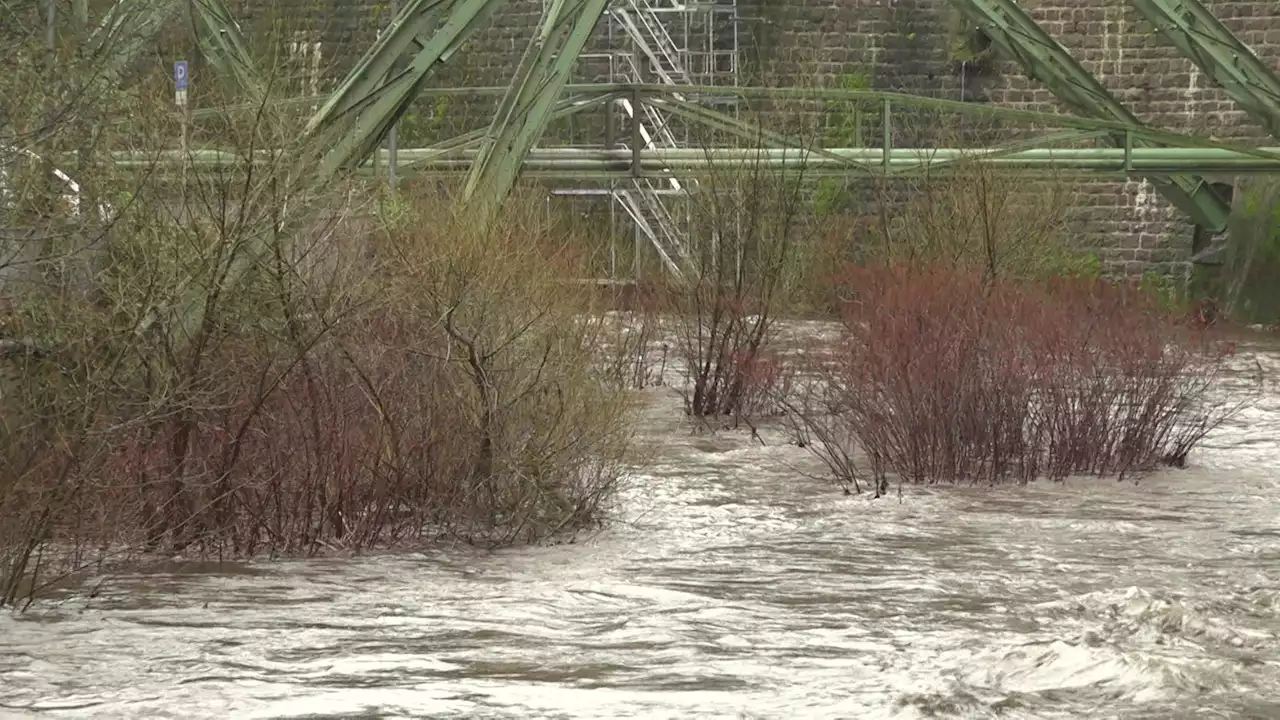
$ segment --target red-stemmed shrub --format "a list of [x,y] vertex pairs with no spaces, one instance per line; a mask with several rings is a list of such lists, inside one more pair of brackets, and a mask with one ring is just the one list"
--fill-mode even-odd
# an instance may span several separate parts
[[[149,263],[149,245],[110,266],[124,298],[31,298],[11,324],[17,337],[32,336],[31,351],[0,358],[0,457],[9,473],[0,478],[0,607],[38,594],[50,581],[94,564],[156,555],[228,559],[388,548],[442,537],[490,546],[544,540],[599,524],[620,479],[630,444],[630,396],[599,373],[602,333],[581,318],[599,315],[599,302],[579,284],[578,260],[562,248],[578,242],[547,224],[537,200],[513,201],[492,228],[476,228],[462,208],[419,202],[412,209],[433,222],[350,232],[323,248],[328,266],[308,266],[285,255],[295,245],[281,241],[274,259],[246,277],[235,293],[205,299],[212,319],[197,325],[199,342],[184,341],[182,316],[159,315],[141,331],[129,313],[148,314],[150,284],[170,289],[180,299],[191,270]],[[159,218],[151,227],[161,250],[185,236],[187,228]]]
[[1234,348],[1187,326],[1136,289],[1098,279],[1064,278],[1036,281],[994,280],[982,273],[943,267],[900,266],[849,268],[842,277],[844,338],[830,357],[810,365],[817,380],[794,398],[792,424],[803,442],[820,456],[843,482],[860,490],[860,478],[869,477],[877,494],[886,491],[890,474],[907,483],[1024,483],[1037,478],[1063,479],[1076,473],[1120,477],[1166,465],[1182,465],[1191,449],[1215,426],[1241,406],[1237,401],[1214,394],[1214,383]]
[[742,357],[734,357],[730,364],[738,375],[739,389],[738,413],[749,419],[775,416],[784,411],[775,398],[790,396],[793,391],[795,370],[794,364],[772,352],[758,351],[741,353]]

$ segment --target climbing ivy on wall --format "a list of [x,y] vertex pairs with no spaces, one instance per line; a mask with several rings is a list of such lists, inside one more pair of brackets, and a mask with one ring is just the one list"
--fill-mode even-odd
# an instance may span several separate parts
[[[824,141],[827,147],[859,147],[864,144],[866,119],[859,102],[846,100],[827,101],[824,111]],[[813,198],[813,211],[821,217],[837,211],[847,204],[848,182],[841,178],[824,178],[818,181]],[[868,90],[872,87],[871,75],[863,70],[842,74],[837,81],[837,87],[846,90]]]
[[994,47],[989,37],[964,17],[958,10],[951,7],[947,26],[945,51],[947,60],[951,65],[954,72],[989,73],[995,69],[997,59]]
[[1198,294],[1225,304],[1224,310],[1238,322],[1280,325],[1280,182],[1259,178],[1236,186],[1237,198],[1231,218],[1227,246],[1224,252],[1224,263],[1221,267],[1199,268],[1193,283]]

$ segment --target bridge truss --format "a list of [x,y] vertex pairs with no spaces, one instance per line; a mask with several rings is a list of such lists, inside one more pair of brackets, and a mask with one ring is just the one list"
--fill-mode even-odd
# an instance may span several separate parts
[[[418,172],[466,172],[463,195],[481,223],[491,216],[523,173],[548,177],[594,177],[608,182],[606,195],[621,206],[676,273],[686,242],[669,200],[696,191],[695,174],[707,163],[754,153],[776,166],[831,174],[908,173],[967,157],[1029,171],[1067,167],[1143,178],[1205,231],[1221,234],[1227,227],[1231,205],[1203,175],[1210,173],[1278,172],[1280,151],[1204,141],[1146,126],[1011,0],[948,0],[966,19],[1076,114],[1046,115],[885,93],[738,88],[737,7],[729,0],[546,0],[540,25],[506,89],[457,89],[468,94],[499,92],[502,99],[489,125],[428,148],[400,150],[400,158]],[[305,125],[304,132],[327,149],[315,170],[322,181],[365,168],[412,102],[428,90],[434,71],[462,51],[468,39],[505,5],[505,0],[406,0],[390,24]],[[1196,0],[1126,0],[1265,129],[1280,140],[1280,78]],[[735,113],[735,100],[754,95],[835,99],[879,112],[879,147],[801,148],[794,138],[746,126]],[[100,35],[129,20],[159,29],[164,17],[189,6],[205,57],[251,96],[262,92],[237,25],[219,0],[120,0],[99,31]],[[925,150],[895,146],[893,112],[906,107],[1024,119],[1064,129],[1002,147]],[[536,148],[549,123],[603,105],[625,130],[600,149]],[[604,19],[609,34],[626,42],[609,50],[610,84],[570,85],[572,71]],[[699,124],[754,140],[760,148],[692,148],[673,131],[677,122]],[[140,46],[136,41],[121,51],[120,68]],[[1083,142],[1110,147],[1065,147]]]

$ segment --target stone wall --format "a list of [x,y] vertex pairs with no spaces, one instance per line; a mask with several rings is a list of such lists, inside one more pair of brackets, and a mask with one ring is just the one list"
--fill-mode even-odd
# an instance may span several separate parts
[[[770,47],[753,51],[759,55],[796,59],[796,74],[810,82],[813,73],[866,73],[873,88],[1002,105],[1043,112],[1068,112],[1047,89],[1029,80],[1016,63],[998,58],[980,73],[957,61],[970,58],[962,44],[965,25],[946,0],[801,0],[784,8],[763,2],[750,36]],[[1235,140],[1262,140],[1266,134],[1124,0],[1021,0],[1020,5],[1126,106],[1144,121],[1167,129]],[[1167,267],[1188,257],[1192,225],[1144,181],[1108,182],[1094,180],[1077,184],[1072,213],[1082,244],[1095,246],[1108,266],[1133,272],[1154,264]],[[1266,64],[1280,72],[1280,3],[1245,0],[1220,0],[1206,3],[1235,35],[1253,48]]]
[[[1065,111],[1048,91],[1027,79],[1018,65],[998,57],[976,73],[963,41],[965,25],[945,0],[739,0],[743,57],[748,65],[809,83],[855,74],[866,77],[874,88],[1045,111]],[[1141,119],[1165,128],[1240,140],[1259,140],[1265,133],[1123,0],[1021,0],[1021,6]],[[1185,261],[1190,247],[1191,225],[1144,181],[1080,181],[1072,210],[1081,242],[1096,247],[1108,266],[1131,271],[1152,265],[1167,266]],[[386,0],[241,0],[240,10],[247,18],[287,18],[290,31],[315,40],[324,56],[324,86],[330,86],[359,56],[390,17]],[[543,0],[510,0],[488,27],[471,41],[455,65],[438,78],[440,84],[505,85],[537,27]],[[1280,71],[1280,2],[1252,0],[1219,0],[1206,4],[1271,67]],[[449,134],[485,123],[496,100],[477,99],[450,108],[418,106],[412,119],[425,134]],[[579,81],[602,80],[599,63],[580,62]],[[606,44],[601,32],[590,49],[601,50]]]

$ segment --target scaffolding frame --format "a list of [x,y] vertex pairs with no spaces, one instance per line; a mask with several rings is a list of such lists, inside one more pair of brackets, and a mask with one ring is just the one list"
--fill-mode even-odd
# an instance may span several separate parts
[[[612,0],[604,15],[604,51],[580,54],[580,60],[607,62],[606,84],[657,85],[672,87],[737,87],[741,79],[741,22],[737,0]],[[609,204],[609,282],[618,283],[617,247],[620,226],[629,225],[634,249],[632,279],[638,279],[642,262],[642,248],[651,247],[668,271],[678,276],[690,259],[689,235],[692,222],[691,195],[698,191],[697,180],[687,173],[667,173],[661,179],[645,176],[608,180],[604,188],[598,183],[551,189],[547,199],[566,197],[605,199]],[[692,148],[694,126],[650,103],[626,96],[616,98],[605,104],[605,137],[588,147],[609,151],[676,150]],[[674,93],[677,100],[692,101],[738,120],[737,94]]]

